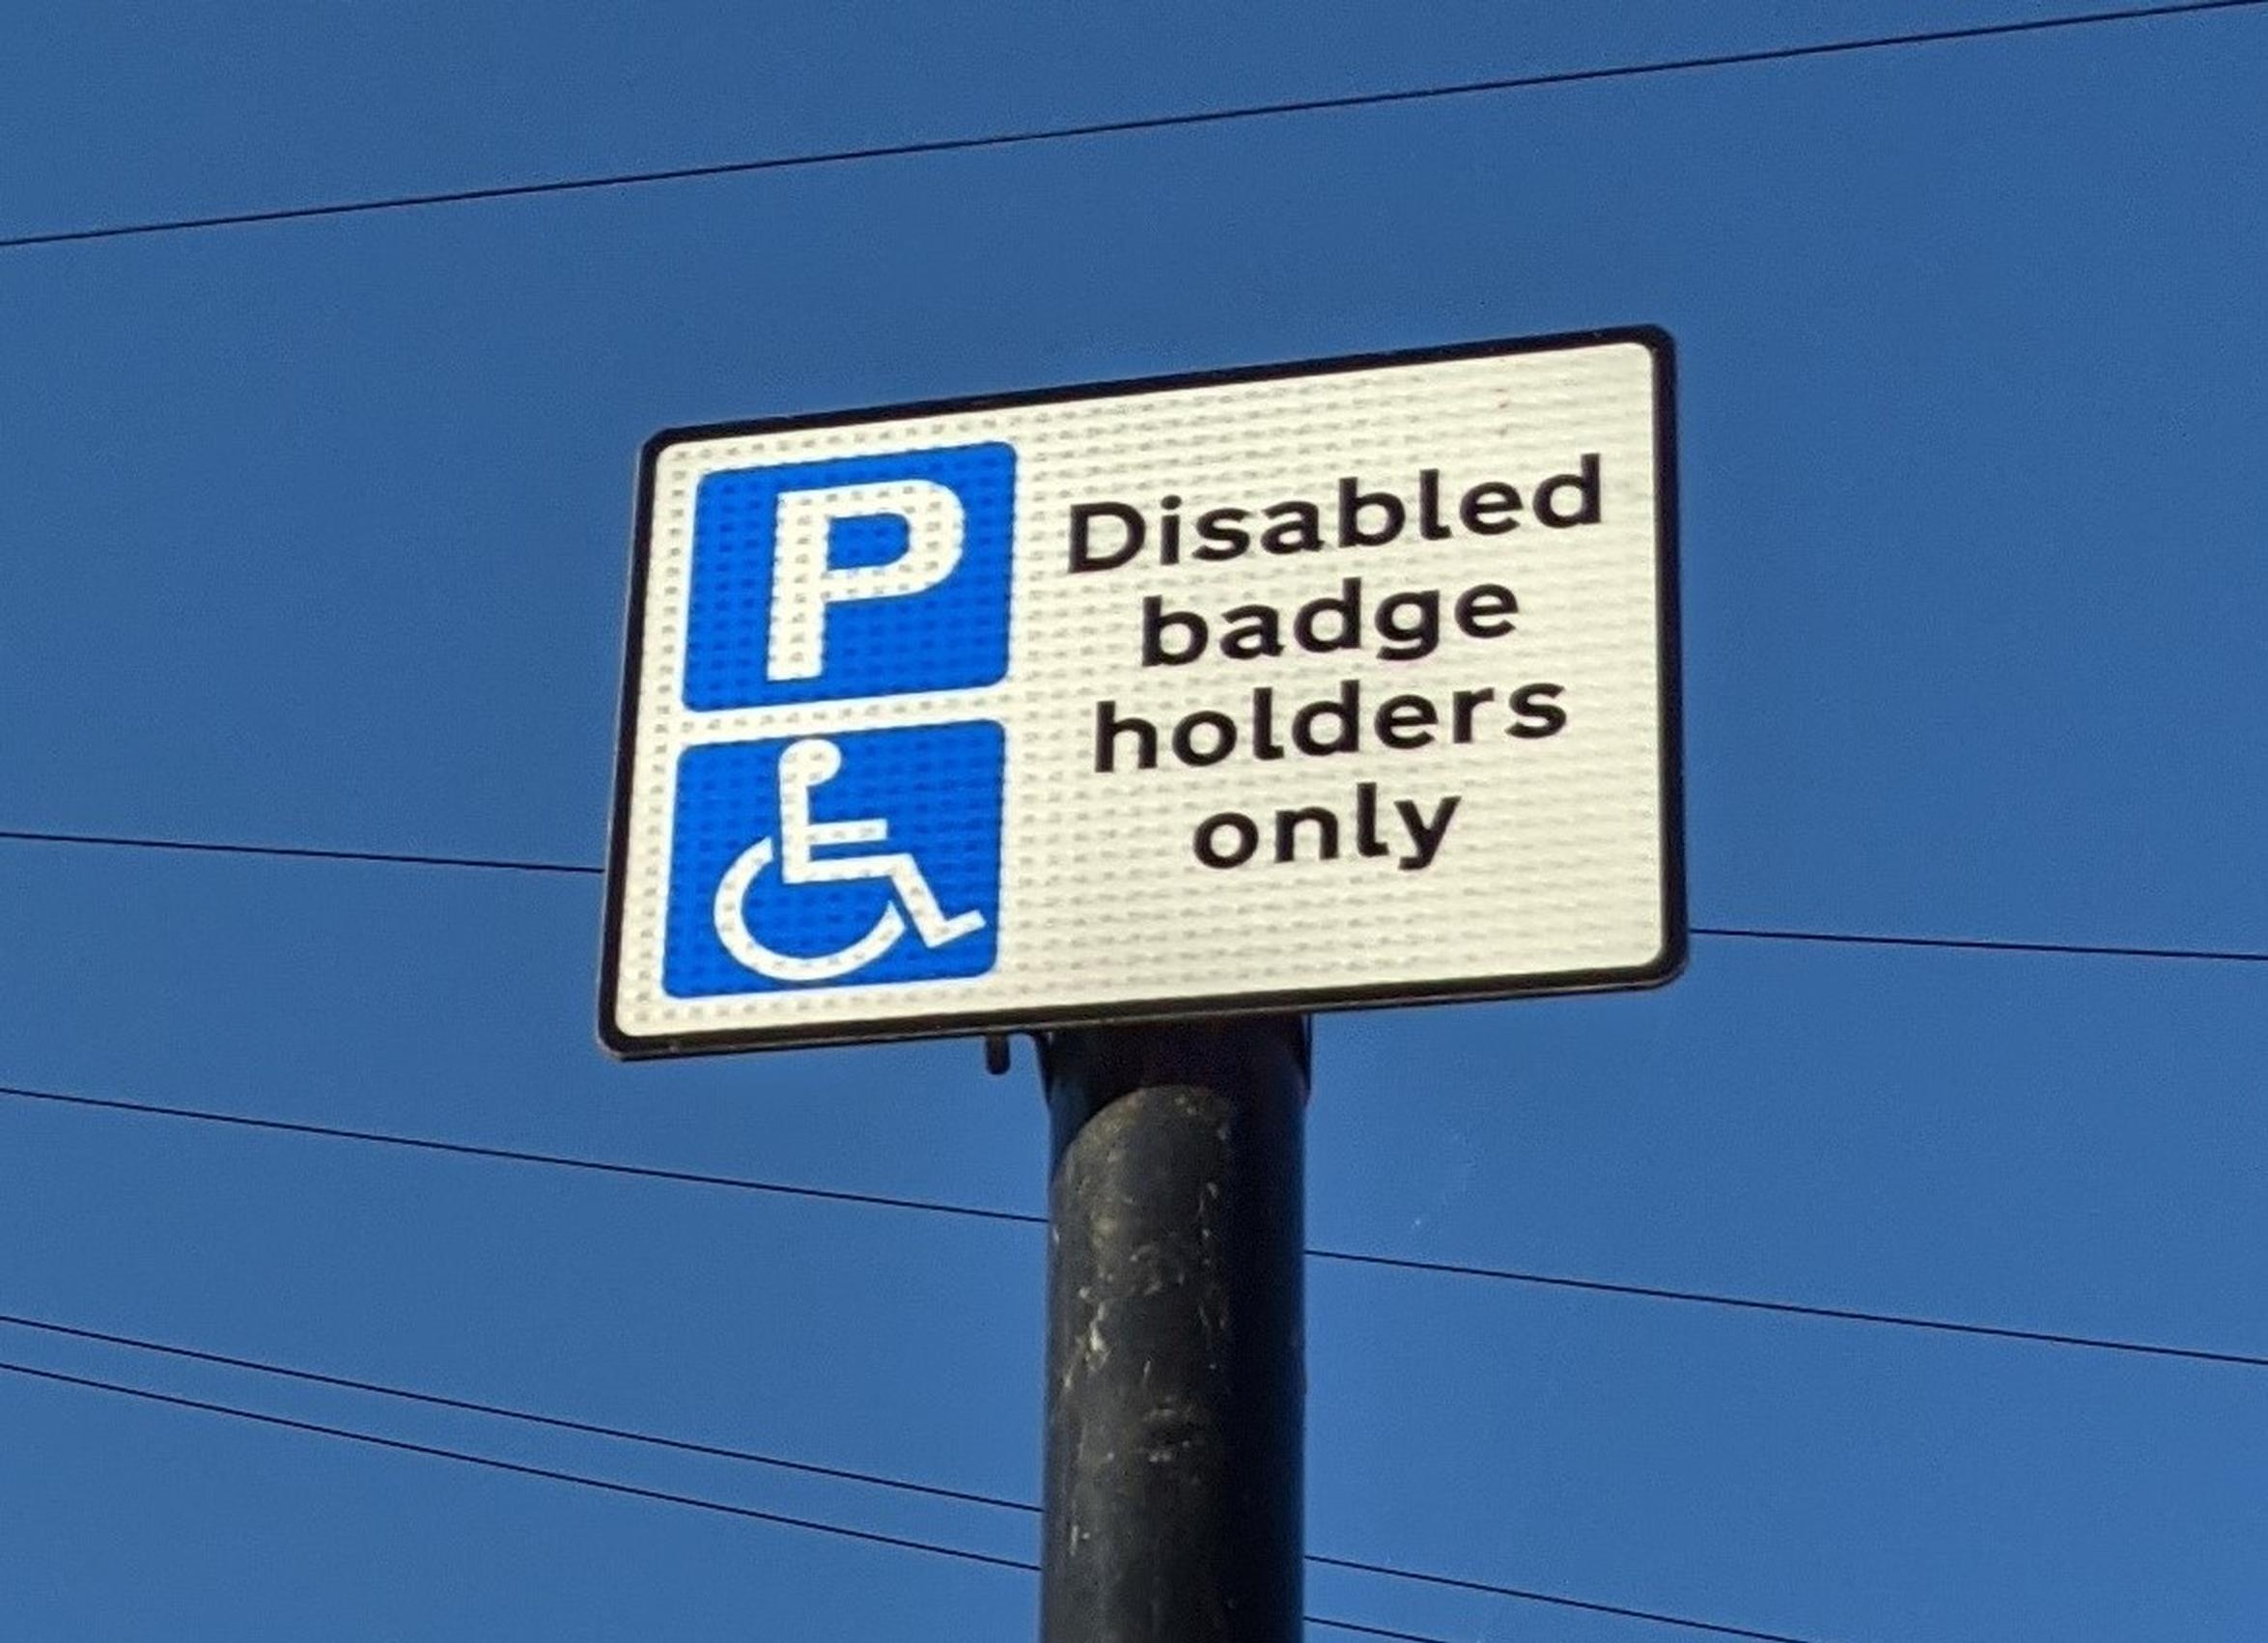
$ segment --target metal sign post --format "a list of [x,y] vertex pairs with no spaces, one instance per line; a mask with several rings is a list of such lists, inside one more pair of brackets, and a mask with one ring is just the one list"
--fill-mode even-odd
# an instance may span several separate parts
[[1009,1032],[1041,1033],[1053,1136],[1043,1604],[1046,1643],[1291,1643],[1301,1629],[1302,1155],[1309,1011],[1657,985],[1678,972],[1686,948],[1680,800],[1672,360],[1666,334],[1632,328],[677,430],[649,441],[641,470],[599,1008],[602,1042],[626,1058],[944,1035],[984,1035],[996,1069]]
[[1046,1041],[1043,1056],[1052,1129],[1042,1576],[1042,1643],[1296,1643],[1302,1630],[1302,1134],[1308,1077],[1307,1023],[1297,1016],[1061,1031]]

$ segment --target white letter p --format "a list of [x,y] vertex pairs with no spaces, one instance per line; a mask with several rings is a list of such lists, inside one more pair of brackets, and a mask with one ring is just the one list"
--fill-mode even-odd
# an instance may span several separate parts
[[[919,594],[937,585],[950,573],[962,554],[966,515],[954,489],[932,480],[909,479],[784,491],[777,497],[766,675],[771,681],[813,679],[823,672],[827,610],[834,603]],[[894,515],[904,520],[908,534],[905,552],[887,563],[838,568],[829,564],[830,526],[838,519]]]

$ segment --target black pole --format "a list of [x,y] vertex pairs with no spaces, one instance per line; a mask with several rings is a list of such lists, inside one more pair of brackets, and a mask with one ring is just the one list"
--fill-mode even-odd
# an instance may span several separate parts
[[1270,1018],[1058,1031],[1043,1046],[1052,1133],[1041,1643],[1299,1643],[1302,1607],[1303,1306],[1302,1141],[1309,1061],[1304,1018]]

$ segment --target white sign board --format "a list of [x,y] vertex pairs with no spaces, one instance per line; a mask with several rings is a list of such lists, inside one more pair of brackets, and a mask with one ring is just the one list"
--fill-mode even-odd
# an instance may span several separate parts
[[644,452],[608,899],[601,1037],[625,1056],[1641,985],[1666,980],[1683,961],[1669,339],[1636,329],[669,432]]

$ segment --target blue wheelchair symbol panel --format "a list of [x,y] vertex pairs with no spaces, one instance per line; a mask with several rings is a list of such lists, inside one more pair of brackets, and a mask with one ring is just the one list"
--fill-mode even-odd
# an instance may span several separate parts
[[992,970],[997,952],[1004,733],[996,721],[970,722],[700,745],[681,757],[675,810],[663,973],[664,990],[679,998],[975,976]]
[[700,481],[695,497],[684,698],[688,709],[706,710],[971,687],[994,683],[1006,675],[1016,459],[1012,445],[994,443],[718,471]]

